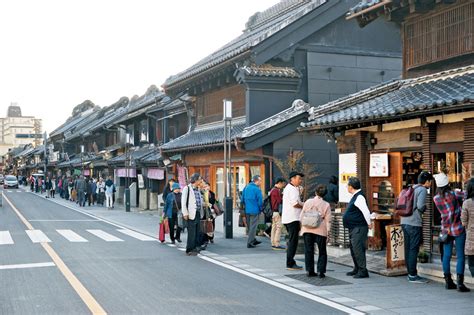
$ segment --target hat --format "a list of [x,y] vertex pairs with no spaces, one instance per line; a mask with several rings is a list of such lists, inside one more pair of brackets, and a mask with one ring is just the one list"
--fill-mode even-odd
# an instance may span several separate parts
[[302,172],[293,171],[291,173],[290,171],[289,177],[290,179],[294,177],[300,175],[298,176],[304,177],[304,174],[300,173]]
[[446,186],[449,184],[449,180],[447,175],[443,173],[439,173],[434,175],[433,176],[435,180],[437,187],[441,188]]
[[172,186],[172,191],[176,190],[177,189],[181,189],[180,185],[179,184],[175,182]]

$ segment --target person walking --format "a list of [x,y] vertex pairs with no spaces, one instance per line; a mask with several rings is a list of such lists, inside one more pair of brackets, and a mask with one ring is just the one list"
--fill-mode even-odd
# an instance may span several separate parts
[[244,189],[242,199],[244,203],[245,207],[246,219],[248,226],[248,233],[247,248],[253,248],[261,242],[256,239],[256,235],[258,222],[258,216],[262,210],[263,200],[262,192],[260,188],[261,181],[261,177],[258,175],[254,175],[251,181]]
[[287,251],[286,266],[288,270],[303,270],[301,266],[297,265],[294,259],[298,244],[298,239],[300,231],[300,215],[303,207],[303,203],[301,200],[300,188],[304,175],[302,173],[293,171],[289,175],[290,183],[285,187],[283,192],[282,215],[282,222],[285,226],[287,230],[289,239],[288,240]]
[[182,194],[181,193],[181,189],[178,183],[174,183],[172,187],[172,193],[169,193],[165,202],[165,218],[168,218],[170,234],[171,243],[175,245],[175,241],[181,242],[180,236],[181,232],[181,228],[178,224],[178,214],[181,210],[182,206],[181,205]]
[[413,213],[409,216],[401,217],[401,223],[404,236],[405,256],[405,263],[408,274],[407,278],[410,283],[427,283],[428,280],[419,276],[417,272],[417,262],[419,250],[422,239],[422,216],[426,209],[426,203],[427,189],[431,187],[433,176],[428,172],[422,172],[417,179],[418,184],[414,186]]
[[366,199],[361,190],[361,183],[359,179],[355,177],[350,177],[348,181],[348,192],[353,195],[350,201],[343,216],[343,223],[344,227],[349,229],[350,246],[350,250],[354,265],[354,269],[346,274],[357,279],[362,278],[368,278],[369,276],[366,266],[366,256],[368,232],[368,228],[371,223],[371,216]]
[[467,197],[462,206],[461,221],[466,231],[466,237],[465,254],[468,259],[468,264],[471,274],[474,278],[474,178],[472,178],[467,182],[466,191]]
[[57,185],[57,179],[55,178],[54,177],[51,181],[51,189],[50,194],[51,192],[51,198],[55,198],[56,189]]
[[[446,235],[446,239],[443,246],[443,269],[446,289],[456,289],[461,292],[467,292],[471,291],[464,285],[465,257],[466,232],[461,220],[461,211],[464,198],[464,193],[460,191],[453,192],[449,185],[449,180],[447,175],[443,173],[433,175],[437,188],[436,194],[433,198],[435,204],[441,216],[442,234]],[[456,268],[457,278],[457,285],[455,285],[452,279],[450,269],[450,265],[454,243],[456,248],[456,252],[457,264]]]
[[98,196],[97,203],[103,206],[104,205],[105,197],[105,182],[104,182],[102,177],[100,177],[98,182],[97,185],[96,191]]
[[89,202],[90,203],[89,205],[90,207],[90,204],[95,205],[95,204],[97,200],[97,182],[95,178],[93,178],[90,184],[91,190],[91,194]]
[[48,177],[46,177],[45,184],[44,182],[46,192],[46,196],[44,197],[49,198],[50,198],[51,192],[51,188],[52,184],[51,183],[51,179]]
[[282,178],[278,178],[275,183],[274,187],[272,189],[269,194],[271,208],[273,212],[272,217],[271,236],[270,234],[272,249],[275,250],[283,250],[287,249],[280,244],[282,224],[281,218],[282,204],[282,192],[288,182]]
[[[305,266],[308,277],[315,277],[319,275],[319,279],[325,277],[327,262],[327,247],[328,235],[330,231],[331,213],[331,209],[330,204],[323,199],[327,193],[327,189],[325,185],[318,185],[316,188],[316,195],[314,198],[307,200],[304,204],[300,217],[300,221],[302,222],[301,233],[303,235],[305,247]],[[306,221],[304,219],[305,215],[310,215],[317,212],[320,219],[319,225],[315,222],[317,226],[305,225]],[[318,247],[318,253],[317,274],[314,270],[314,244],[316,243]]]
[[198,246],[200,245],[198,240],[200,229],[200,221],[203,217],[203,201],[200,189],[202,179],[199,173],[194,173],[190,179],[190,184],[183,188],[181,199],[181,203],[183,218],[187,224],[188,235],[187,239],[186,252],[187,256],[196,256],[199,252]]
[[164,201],[165,203],[168,194],[172,192],[173,191],[172,188],[173,185],[176,181],[172,178],[168,180],[168,184],[166,185],[162,194],[163,203]]
[[85,207],[85,199],[87,187],[87,185],[83,175],[79,175],[81,176],[76,180],[75,188],[77,192],[77,196],[79,205],[81,207]]
[[105,187],[106,205],[108,210],[110,210],[112,209],[114,205],[113,201],[113,197],[115,189],[115,186],[110,176],[109,176],[106,182],[105,183]]

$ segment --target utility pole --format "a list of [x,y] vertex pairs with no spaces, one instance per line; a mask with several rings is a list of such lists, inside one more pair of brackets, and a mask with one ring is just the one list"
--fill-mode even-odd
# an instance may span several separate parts
[[[224,99],[223,104],[224,136],[224,182],[225,200],[224,204],[225,208],[225,215],[224,219],[225,223],[225,236],[228,240],[233,238],[233,199],[231,189],[232,168],[231,167],[231,132],[232,110],[232,100]],[[227,151],[227,140],[228,142],[228,154]]]

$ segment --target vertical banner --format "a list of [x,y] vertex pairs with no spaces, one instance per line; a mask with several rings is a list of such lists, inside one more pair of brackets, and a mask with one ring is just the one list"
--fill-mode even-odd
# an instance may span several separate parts
[[186,167],[177,166],[178,172],[178,181],[181,187],[182,188],[186,186],[187,184],[187,171]]
[[353,176],[357,176],[357,157],[356,153],[350,153],[346,154],[339,154],[339,201],[344,203],[348,203],[352,197],[352,195],[348,193],[347,188],[348,179]]

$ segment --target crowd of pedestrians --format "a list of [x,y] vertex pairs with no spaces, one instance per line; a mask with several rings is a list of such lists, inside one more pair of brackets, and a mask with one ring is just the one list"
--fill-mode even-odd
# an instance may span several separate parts
[[107,207],[108,210],[114,208],[116,187],[110,175],[105,182],[102,177],[97,178],[89,177],[84,177],[83,175],[75,176],[46,177],[42,176],[33,176],[33,175],[28,178],[27,183],[29,184],[31,192],[35,192],[43,195],[44,194],[46,198],[56,198],[56,194],[61,198],[77,203],[81,207],[98,205]]

